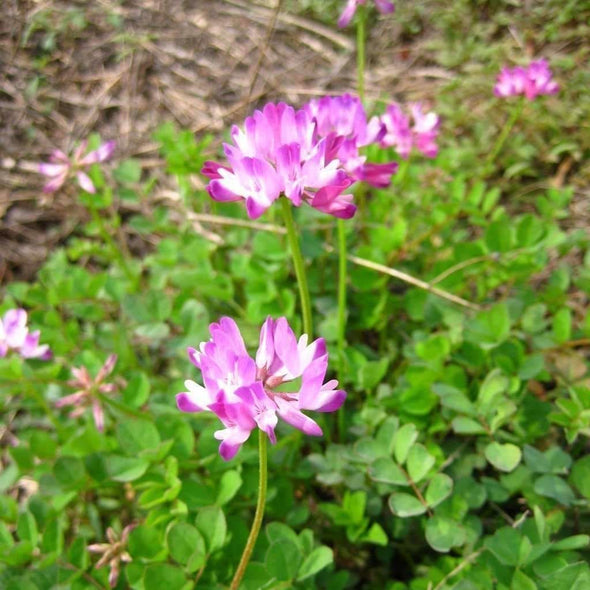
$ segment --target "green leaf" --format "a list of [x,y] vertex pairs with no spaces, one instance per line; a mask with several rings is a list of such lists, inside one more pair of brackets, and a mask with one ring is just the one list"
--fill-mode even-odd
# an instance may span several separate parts
[[133,481],[141,477],[146,471],[149,466],[149,462],[145,459],[136,457],[127,457],[116,455],[108,455],[107,467],[111,478],[116,481],[123,482],[128,482]]
[[569,506],[575,499],[575,494],[567,483],[561,478],[556,475],[547,474],[540,477],[535,481],[534,490],[539,495],[551,498],[564,505],[565,506]]
[[18,536],[21,541],[29,541],[33,547],[36,547],[38,540],[38,531],[37,524],[33,515],[28,511],[19,514],[17,525],[17,532]]
[[223,547],[225,541],[227,530],[227,526],[225,516],[221,508],[215,506],[202,508],[198,513],[195,521],[196,526],[204,537],[207,543],[208,553],[211,553]]
[[525,463],[534,473],[543,473],[566,474],[568,471],[572,461],[570,456],[557,446],[551,447],[544,453],[529,445],[525,445],[523,450]]
[[590,536],[585,534],[580,534],[565,538],[556,542],[551,545],[551,550],[556,551],[571,551],[584,548],[589,545],[590,541]]
[[409,423],[398,429],[394,436],[394,453],[396,460],[400,465],[405,462],[411,447],[418,437],[418,433],[414,424]]
[[435,459],[422,444],[414,444],[409,450],[407,458],[407,467],[408,473],[413,482],[417,483],[423,479],[435,463]]
[[369,468],[369,476],[375,481],[394,485],[407,486],[409,483],[401,468],[391,459],[387,457],[382,457],[374,461]]
[[456,547],[465,543],[466,539],[466,534],[462,525],[452,519],[440,516],[433,516],[426,524],[425,534],[428,544],[437,551],[445,553],[449,551],[452,547]]
[[485,233],[485,242],[488,248],[492,252],[506,252],[511,249],[514,239],[514,233],[513,226],[505,219],[500,219],[489,224]]
[[486,459],[499,470],[506,472],[514,470],[521,460],[522,454],[520,448],[513,444],[509,443],[502,444],[497,442],[492,442],[485,447],[484,452]]
[[122,161],[113,172],[113,175],[117,181],[126,184],[131,184],[138,183],[141,177],[141,166],[139,160],[133,159],[128,159]]
[[441,404],[446,408],[448,408],[460,413],[472,416],[476,414],[475,406],[461,390],[444,384],[433,384],[432,389],[441,399]]
[[170,556],[178,563],[184,565],[190,564],[188,571],[193,572],[200,568],[205,563],[206,553],[205,542],[200,532],[193,526],[185,522],[177,522],[168,531],[166,539]]
[[12,534],[4,522],[0,519],[0,548],[5,549],[14,545],[14,540]]
[[485,428],[477,421],[471,418],[466,417],[462,416],[456,416],[452,421],[452,426],[455,433],[468,435],[475,434],[486,434]]
[[515,529],[511,527],[503,527],[495,532],[493,536],[485,539],[484,546],[494,554],[494,555],[503,565],[514,566],[518,565],[521,540],[521,534]]
[[64,543],[63,526],[58,518],[54,518],[50,522],[46,524],[43,531],[41,548],[44,553],[49,553],[54,552],[60,555],[63,551]]
[[227,503],[235,496],[242,484],[242,479],[240,475],[237,471],[231,470],[225,472],[221,478],[217,498],[217,504],[222,505]]
[[410,517],[422,514],[426,511],[426,507],[414,496],[406,493],[396,492],[389,497],[388,503],[390,508],[394,515],[404,518]]
[[186,580],[183,571],[179,568],[169,564],[161,563],[159,564],[153,564],[146,567],[143,581],[145,590],[180,590],[184,587]]
[[3,493],[15,483],[18,479],[19,475],[19,471],[17,465],[11,461],[0,473],[0,493]]
[[173,441],[170,453],[179,459],[188,459],[192,455],[195,442],[194,431],[186,420],[181,416],[177,416],[165,414],[156,417],[156,426],[161,436],[162,440],[169,440]]
[[425,494],[425,499],[431,509],[436,506],[446,499],[451,493],[453,489],[453,480],[447,475],[442,473],[438,473],[430,481]]
[[136,456],[145,450],[157,448],[161,441],[157,428],[152,422],[145,420],[125,420],[118,423],[116,430],[117,439],[122,450],[129,455]]
[[301,544],[300,539],[294,530],[286,524],[278,522],[272,522],[267,525],[265,531],[270,545],[271,544],[285,538],[295,543],[301,550]]
[[168,337],[170,333],[170,329],[167,323],[161,322],[151,322],[149,323],[143,324],[135,328],[134,332],[136,336],[143,340],[156,342],[164,339]]
[[571,483],[575,486],[582,495],[589,499],[590,499],[590,454],[576,461],[571,471],[570,479]]
[[520,570],[517,568],[514,572],[510,588],[512,590],[537,590],[537,586],[533,580]]
[[457,479],[454,483],[454,489],[457,495],[464,499],[469,507],[476,509],[481,507],[487,499],[487,493],[484,485],[475,481],[473,477],[469,476]]
[[333,563],[333,550],[326,546],[320,546],[313,550],[304,560],[297,573],[297,581],[302,581],[316,574]]
[[280,581],[285,581],[292,580],[295,576],[299,568],[302,557],[298,546],[292,541],[286,538],[282,538],[270,545],[266,553],[265,560],[265,565],[269,575]]
[[360,490],[351,493],[347,490],[344,495],[342,504],[342,508],[349,518],[351,523],[359,525],[362,522],[365,509],[367,496],[365,491]]
[[132,407],[140,407],[146,402],[149,396],[150,388],[150,382],[148,377],[145,373],[139,372],[134,372],[129,380],[127,385],[123,391],[123,402]]
[[137,559],[143,558],[148,559],[152,559],[161,551],[163,544],[163,540],[159,530],[142,523],[130,532],[128,546],[129,552],[132,558]]
[[474,321],[468,324],[472,332],[471,341],[474,336],[476,340],[482,348],[490,348],[504,341],[508,336],[510,332],[510,318],[507,304],[502,302],[478,314]]
[[381,546],[386,546],[388,542],[388,538],[385,532],[381,526],[377,523],[373,523],[367,532],[363,534],[360,540],[364,542],[370,543]]
[[29,541],[23,541],[11,546],[7,551],[3,552],[2,561],[9,566],[17,567],[22,566],[31,560],[34,548]]
[[493,369],[486,377],[479,390],[477,401],[481,412],[486,413],[489,407],[494,405],[494,403],[499,395],[507,391],[510,384],[508,377],[499,369]]
[[557,343],[564,343],[571,339],[572,323],[572,315],[570,309],[566,307],[562,307],[554,316],[552,325],[554,337]]
[[84,464],[80,458],[68,456],[58,458],[54,466],[54,474],[58,482],[66,489],[73,488],[78,489],[83,486],[86,476]]
[[53,438],[46,432],[37,429],[32,435],[30,441],[30,446],[33,453],[41,459],[50,459],[54,457],[57,449],[57,444]]

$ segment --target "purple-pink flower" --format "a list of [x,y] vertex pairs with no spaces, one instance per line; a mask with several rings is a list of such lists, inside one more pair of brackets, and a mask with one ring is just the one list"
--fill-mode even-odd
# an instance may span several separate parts
[[333,147],[337,157],[346,171],[354,181],[363,181],[378,188],[384,188],[390,184],[392,175],[396,172],[398,166],[396,162],[391,162],[382,164],[368,163],[365,156],[361,154],[360,149],[370,144],[378,143],[384,134],[384,127],[379,118],[375,116],[368,120],[365,110],[359,98],[348,93],[337,96],[328,96],[312,100],[304,106],[304,110],[314,119],[317,125],[317,132],[320,137],[333,137],[338,138]]
[[246,119],[243,129],[235,125],[231,130],[232,144],[223,144],[229,166],[207,161],[201,172],[210,179],[207,189],[212,198],[218,201],[233,201],[244,200],[249,217],[258,218],[283,193],[296,207],[306,202],[314,208],[340,218],[351,218],[356,210],[352,195],[345,192],[355,181],[362,180],[379,187],[386,187],[396,169],[397,163],[368,164],[358,150],[370,143],[379,141],[383,126],[376,117],[368,121],[360,100],[349,94],[312,101],[299,110],[283,103],[276,104],[270,103]]
[[[359,5],[365,5],[367,0],[347,0],[346,5],[338,20],[338,26],[341,28],[346,27],[352,19]],[[392,13],[394,11],[395,7],[394,3],[389,0],[375,0],[375,4],[378,11],[382,14]]]
[[109,394],[113,392],[117,389],[117,385],[112,383],[102,383],[113,370],[117,360],[117,354],[111,354],[107,359],[94,378],[92,378],[87,368],[83,366],[78,368],[72,368],[72,373],[75,378],[67,382],[69,386],[79,388],[75,393],[63,397],[55,402],[55,407],[60,408],[66,406],[74,406],[74,409],[69,413],[70,418],[76,418],[85,413],[87,407],[91,407],[96,428],[100,432],[104,432],[104,413],[99,394]]
[[438,147],[436,143],[440,124],[440,117],[434,112],[424,112],[421,103],[410,103],[409,108],[413,122],[410,126],[410,116],[406,115],[398,103],[393,102],[387,106],[385,113],[381,117],[381,122],[385,130],[380,141],[381,147],[394,147],[402,159],[408,159],[413,146],[427,157],[434,158],[438,152]]
[[52,152],[49,159],[49,163],[40,163],[38,169],[40,173],[50,178],[43,188],[43,192],[50,193],[56,191],[62,186],[69,176],[75,175],[81,188],[87,192],[94,194],[96,190],[90,178],[82,169],[88,167],[93,164],[103,162],[111,157],[115,148],[115,141],[109,141],[102,144],[95,150],[93,150],[84,155],[87,145],[87,141],[83,141],[76,149],[71,159],[62,151],[57,149]]
[[0,319],[0,357],[5,357],[11,349],[24,358],[39,358],[43,360],[47,360],[51,358],[52,354],[48,345],[39,345],[40,331],[29,332],[27,325],[27,312],[23,309],[13,309],[6,311],[2,319]]
[[189,379],[185,383],[187,390],[176,395],[177,407],[184,412],[212,411],[221,421],[224,428],[215,432],[215,438],[221,441],[219,452],[225,461],[234,456],[256,427],[266,433],[272,443],[276,442],[275,428],[280,418],[308,435],[320,436],[323,432],[315,421],[303,413],[303,409],[329,413],[336,410],[344,403],[346,392],[336,389],[338,384],[334,379],[324,383],[328,360],[325,341],[321,338],[309,343],[307,335],[296,338],[286,319],[267,318],[261,329],[258,349],[254,360],[248,353],[237,325],[231,318],[223,317],[219,322],[210,325],[211,340],[200,344],[199,350],[188,348],[190,361],[201,371],[203,386]]
[[532,100],[540,95],[546,95],[558,93],[559,86],[553,79],[548,63],[545,59],[540,59],[530,63],[528,67],[503,68],[497,78],[497,82],[494,88],[494,94],[499,97],[506,97],[518,95],[525,95],[528,100]]
[[215,162],[206,162],[201,172],[211,180],[206,188],[213,199],[219,201],[233,201],[244,200],[249,217],[254,219],[262,215],[271,204],[283,193],[296,207],[306,202],[315,208],[342,218],[352,217],[356,209],[351,203],[351,195],[341,194],[354,182],[335,155],[334,144],[336,140],[333,134],[324,138],[318,137],[315,122],[305,110],[297,111],[285,103],[269,104],[246,119],[243,130],[235,125],[231,132],[233,144],[223,144],[229,167]]

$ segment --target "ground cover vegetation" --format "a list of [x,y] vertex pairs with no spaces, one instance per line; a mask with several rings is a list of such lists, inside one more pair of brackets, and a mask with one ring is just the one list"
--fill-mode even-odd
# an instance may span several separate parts
[[[0,345],[0,588],[238,589],[581,590],[589,587],[590,497],[590,349],[589,121],[588,5],[583,3],[439,2],[284,1],[278,5],[232,2],[180,3],[15,3],[10,24],[2,24],[2,113],[14,113],[2,131]],[[191,26],[200,49],[186,49]],[[154,110],[135,121],[141,101]]]

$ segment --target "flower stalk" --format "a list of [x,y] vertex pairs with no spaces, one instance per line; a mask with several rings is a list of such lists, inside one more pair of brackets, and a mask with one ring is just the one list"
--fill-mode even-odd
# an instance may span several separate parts
[[514,106],[512,112],[509,118],[503,128],[493,148],[490,152],[485,162],[484,169],[484,177],[490,173],[490,169],[505,143],[516,122],[522,113],[525,104],[525,100],[523,96]]
[[364,102],[365,94],[364,90],[365,66],[365,54],[366,32],[366,15],[365,6],[361,5],[358,8],[356,35],[357,57],[357,87],[358,95],[361,101]]
[[309,340],[313,337],[313,331],[311,303],[305,269],[296,228],[291,209],[291,202],[286,198],[281,199],[284,222],[287,230],[287,234],[298,284],[302,311],[303,325],[303,332],[308,335]]
[[267,486],[267,438],[265,433],[259,429],[259,476],[258,497],[254,520],[244,550],[230,586],[230,590],[238,590],[255,545],[261,526],[265,509]]

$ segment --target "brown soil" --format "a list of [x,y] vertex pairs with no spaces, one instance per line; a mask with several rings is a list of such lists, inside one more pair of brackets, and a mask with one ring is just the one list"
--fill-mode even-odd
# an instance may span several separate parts
[[[73,231],[84,213],[67,187],[48,197],[42,194],[44,179],[37,171],[37,163],[46,160],[54,147],[67,151],[93,131],[105,139],[117,139],[116,158],[137,157],[153,173],[163,169],[152,135],[158,125],[169,119],[197,134],[214,133],[220,138],[231,122],[239,122],[261,102],[282,100],[298,106],[314,95],[355,90],[354,29],[343,32],[275,8],[275,1],[258,3],[241,0],[143,0],[82,2],[6,0],[0,27],[0,283],[15,279],[30,280],[49,253]],[[378,89],[382,94],[418,98],[433,94],[438,82],[448,79],[450,74],[419,59],[419,46],[390,48],[398,33],[394,21],[381,19],[372,30],[368,45],[367,89]]]

